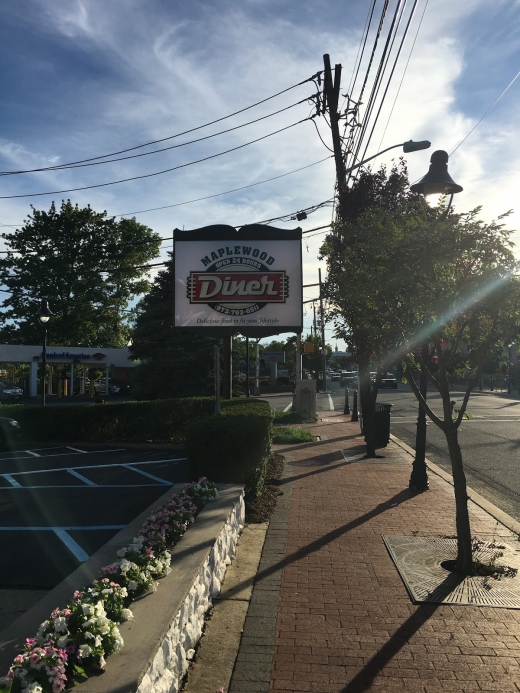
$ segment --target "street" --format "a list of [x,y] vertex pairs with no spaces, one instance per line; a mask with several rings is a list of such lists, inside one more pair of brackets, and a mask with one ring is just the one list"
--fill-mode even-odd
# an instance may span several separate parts
[[[520,399],[512,395],[477,391],[471,395],[467,410],[473,418],[462,422],[459,435],[468,485],[516,520],[520,521]],[[414,449],[418,406],[415,397],[408,386],[400,384],[398,390],[379,390],[378,401],[393,404],[391,416],[391,433]],[[429,420],[428,425],[426,454],[431,461],[450,473],[451,466],[444,436],[439,428]],[[343,411],[346,390],[336,382],[328,384],[329,393],[318,393],[317,412],[320,418],[330,410]],[[282,411],[291,405],[292,395],[281,396],[264,397],[275,411]],[[428,391],[428,400],[434,412],[442,415],[440,396],[432,391]],[[463,392],[452,392],[452,397],[458,404],[462,402]],[[349,393],[351,406],[353,393]]]

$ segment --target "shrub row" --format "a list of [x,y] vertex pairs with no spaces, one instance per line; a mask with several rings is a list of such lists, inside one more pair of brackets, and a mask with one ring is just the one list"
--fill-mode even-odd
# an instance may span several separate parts
[[190,474],[193,478],[209,474],[216,482],[244,484],[246,501],[256,499],[263,487],[268,463],[271,453],[272,423],[273,415],[267,402],[253,401],[245,403],[238,402],[235,406],[224,408],[219,416],[212,416],[193,422],[186,429],[186,453],[190,467]]
[[[0,407],[0,416],[16,419],[20,424],[24,442],[76,441],[81,442],[144,442],[175,443],[184,441],[186,428],[192,422],[210,416],[214,410],[214,399],[209,397],[113,403],[79,406],[25,407],[21,405],[6,405]],[[264,403],[253,400],[245,402],[240,400],[222,401],[223,412],[255,410]]]

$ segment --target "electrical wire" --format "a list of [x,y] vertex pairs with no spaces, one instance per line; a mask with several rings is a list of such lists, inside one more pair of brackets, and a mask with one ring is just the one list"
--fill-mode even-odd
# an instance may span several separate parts
[[[119,217],[129,216],[181,206],[194,203],[244,190],[253,187],[282,178],[288,176],[329,160],[332,157],[325,157],[325,158],[311,164],[307,165],[286,173],[251,184],[227,191],[170,205],[161,206],[159,207],[125,213],[113,214],[114,217],[121,216]],[[23,225],[23,222],[19,224],[6,224],[0,223],[0,227],[17,228]],[[11,251],[0,251],[1,254]]]
[[422,24],[429,0],[426,1],[423,11],[415,36],[400,82],[393,104],[382,135],[381,140],[378,147],[378,151],[380,151],[388,128],[389,123],[393,114],[397,100],[399,96],[401,89],[415,46]]
[[451,157],[454,152],[463,144],[482,121],[500,100],[505,94],[517,79],[520,75],[520,70],[500,95],[474,126],[449,155]]
[[253,144],[290,129],[302,123],[312,120],[312,118],[306,118],[292,124],[251,141],[216,154],[183,164],[153,173],[141,175],[104,183],[61,190],[5,196],[0,196],[0,199],[11,199],[51,195],[79,191],[109,186],[136,180],[144,179],[164,174],[172,171],[181,169],[213,159]]
[[273,95],[232,113],[204,124],[173,135],[121,150],[107,154],[76,161],[58,166],[55,168],[67,167],[87,162],[119,155],[155,144],[179,137],[215,124],[244,112],[264,103],[306,83],[314,80],[318,73],[309,78],[287,88]]
[[[382,97],[368,138],[365,147],[362,157],[363,160],[366,157],[367,151],[383,106],[399,60],[400,55],[409,30],[410,25],[414,15],[418,0],[415,0],[411,10],[405,30],[401,38],[401,40],[394,62],[392,69],[390,74]],[[397,36],[397,30],[394,36]]]
[[101,161],[95,161],[84,163],[73,164],[14,171],[10,172],[0,172],[0,176],[8,176],[28,173],[43,172],[51,172],[107,164],[125,160],[143,157],[179,148],[204,141],[240,129],[249,125],[254,124],[307,102],[317,95],[304,99],[291,105],[269,114],[248,122],[210,135],[186,142],[159,149],[123,157]]

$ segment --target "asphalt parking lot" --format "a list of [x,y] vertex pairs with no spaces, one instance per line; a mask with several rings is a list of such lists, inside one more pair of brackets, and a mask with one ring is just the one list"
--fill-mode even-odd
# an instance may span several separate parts
[[187,463],[181,452],[168,450],[143,451],[124,449],[83,449],[79,447],[51,447],[0,453],[0,588],[49,589],[56,585],[174,484],[187,481]]

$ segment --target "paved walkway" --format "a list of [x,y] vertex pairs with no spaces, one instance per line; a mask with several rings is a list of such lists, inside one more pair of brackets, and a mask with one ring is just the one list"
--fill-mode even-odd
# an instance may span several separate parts
[[[520,691],[520,609],[428,604],[413,604],[380,535],[453,536],[455,532],[453,488],[442,478],[430,472],[430,492],[414,496],[408,492],[411,457],[394,443],[380,453],[388,457],[376,462],[345,460],[341,450],[359,451],[363,450],[358,424],[350,423],[349,418],[332,411],[329,416],[310,428],[323,439],[315,444],[276,447],[287,456],[285,476],[280,485],[284,492],[270,524],[229,693],[265,693],[279,691],[309,691],[317,693],[412,692],[427,693],[489,691]],[[470,502],[472,533],[486,540],[501,537],[509,543],[519,540],[481,508]]]

